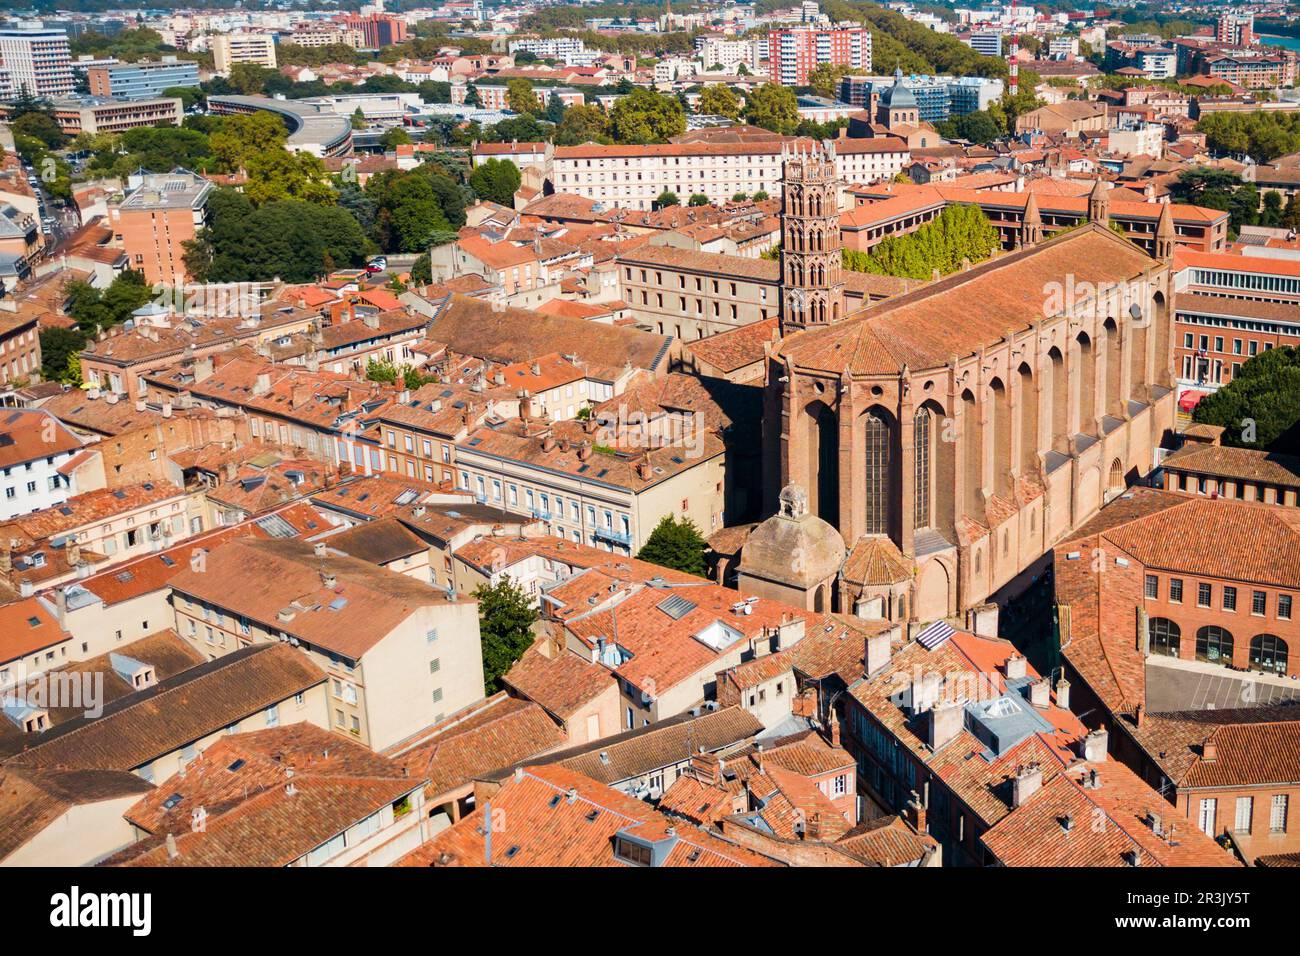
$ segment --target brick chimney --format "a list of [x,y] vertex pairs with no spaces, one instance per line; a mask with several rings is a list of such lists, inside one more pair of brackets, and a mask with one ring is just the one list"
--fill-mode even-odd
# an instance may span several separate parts
[[723,761],[718,755],[701,751],[691,755],[690,764],[692,770],[697,779],[704,783],[714,785],[721,783],[722,777]]
[[957,736],[964,728],[964,708],[957,703],[937,703],[930,711],[928,742],[932,750],[938,750]]
[[593,452],[592,444],[588,441],[585,441],[579,446],[577,454],[579,460],[584,461],[589,460]]
[[650,481],[653,475],[653,469],[647,457],[637,464],[637,474],[641,481]]
[[1217,761],[1217,743],[1211,736],[1203,742],[1201,749],[1201,761],[1208,763]]
[[1035,793],[1041,788],[1043,776],[1041,766],[1036,763],[1031,763],[1018,769],[1012,780],[1012,795],[1011,802],[1013,809],[1022,806]]

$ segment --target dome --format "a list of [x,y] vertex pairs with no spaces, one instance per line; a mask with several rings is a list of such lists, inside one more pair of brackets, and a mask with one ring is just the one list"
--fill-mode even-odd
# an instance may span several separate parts
[[912,91],[905,85],[900,71],[896,73],[894,85],[884,92],[881,100],[887,109],[917,108],[917,101]]
[[842,536],[832,525],[808,512],[806,493],[799,486],[789,485],[780,494],[781,507],[779,513],[756,526],[744,545],[738,570],[741,574],[773,581],[802,589],[810,588],[836,575],[844,561],[846,549]]

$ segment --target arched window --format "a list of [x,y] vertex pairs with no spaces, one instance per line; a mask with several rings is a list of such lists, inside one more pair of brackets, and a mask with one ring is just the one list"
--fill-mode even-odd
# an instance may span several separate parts
[[1259,634],[1252,638],[1250,644],[1249,669],[1282,675],[1287,674],[1288,648],[1286,641],[1272,634]]
[[1148,626],[1150,653],[1174,657],[1179,657],[1180,637],[1180,628],[1176,623],[1168,619],[1158,617],[1149,619]]
[[931,521],[931,431],[932,413],[927,407],[920,407],[914,416],[914,442],[915,454],[914,483],[915,493],[914,526],[918,528],[929,528]]
[[1214,663],[1231,663],[1233,656],[1233,636],[1229,631],[1213,625],[1200,628],[1197,633],[1196,644],[1196,658],[1202,661]]
[[1109,469],[1108,486],[1108,490],[1113,491],[1118,491],[1123,489],[1125,485],[1123,466],[1120,459],[1116,458],[1112,462]]
[[869,534],[887,534],[889,530],[888,521],[889,511],[890,428],[887,421],[874,412],[868,412],[866,418],[865,464],[866,478],[866,520],[865,531]]

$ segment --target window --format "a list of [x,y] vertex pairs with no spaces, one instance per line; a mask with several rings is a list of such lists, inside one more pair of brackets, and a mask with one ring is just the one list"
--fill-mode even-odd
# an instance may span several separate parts
[[1213,798],[1204,798],[1200,801],[1199,822],[1199,827],[1207,836],[1214,837],[1216,824],[1217,800]]
[[431,693],[432,702],[436,704],[442,700],[443,692],[441,688],[435,688]]
[[1266,612],[1267,599],[1266,592],[1257,590],[1252,592],[1252,614],[1263,616]]
[[1270,819],[1270,831],[1276,833],[1283,833],[1287,831],[1288,799],[1288,794],[1276,794],[1272,797]]
[[1251,639],[1249,651],[1249,665],[1250,669],[1267,673],[1287,674],[1288,646],[1286,641],[1272,634],[1260,634]]
[[1277,618],[1288,621],[1291,617],[1292,605],[1292,596],[1283,594],[1278,596],[1277,603]]
[[1247,796],[1239,796],[1236,800],[1234,831],[1238,833],[1250,834],[1251,830],[1251,823],[1253,815],[1253,797]]
[[868,412],[866,423],[866,534],[888,534],[890,451],[890,427],[883,417],[874,412]]
[[1169,584],[1169,601],[1172,603],[1181,603],[1183,598],[1183,579],[1171,578]]
[[1211,606],[1212,590],[1211,585],[1206,583],[1200,583],[1198,586],[1198,594],[1197,603],[1199,607],[1207,608]]
[[273,705],[265,710],[265,723],[267,727],[275,727],[279,725],[278,705]]
[[1215,663],[1231,663],[1233,655],[1233,636],[1229,631],[1213,625],[1200,628],[1197,633],[1196,644],[1196,659],[1206,662]]
[[1224,586],[1223,591],[1223,609],[1226,611],[1236,611],[1236,605],[1237,589],[1232,586]]
[[440,659],[434,658],[429,663],[429,669],[430,673],[435,673],[439,672],[440,668]]
[[843,796],[847,791],[847,775],[837,775],[832,782],[832,796]]
[[1180,639],[1180,628],[1176,623],[1168,619],[1157,617],[1149,619],[1148,626],[1150,653],[1174,657],[1179,657]]
[[1149,599],[1156,599],[1159,595],[1159,581],[1158,576],[1149,574],[1145,576],[1145,597]]
[[431,644],[436,642],[438,638],[438,632],[436,628],[428,631],[426,637],[426,643]]
[[621,837],[616,840],[616,855],[621,859],[627,862],[642,866],[650,866],[652,861],[652,852],[650,848],[639,843]]
[[914,416],[915,476],[915,497],[914,522],[915,528],[928,528],[930,524],[930,478],[932,446],[931,441],[931,411],[923,406]]

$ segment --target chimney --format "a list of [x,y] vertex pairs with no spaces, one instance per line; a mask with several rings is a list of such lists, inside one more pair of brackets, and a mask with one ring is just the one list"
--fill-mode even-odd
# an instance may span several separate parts
[[135,410],[138,412],[144,412],[147,406],[145,398],[138,398],[135,403]]
[[270,374],[265,372],[258,374],[253,390],[253,395],[262,395],[267,393],[270,389]]
[[889,662],[891,655],[890,633],[886,632],[868,637],[865,642],[864,662],[865,666],[865,676],[869,676],[877,672]]
[[1012,781],[1012,790],[1011,801],[1013,809],[1021,807],[1031,796],[1041,788],[1043,776],[1041,766],[1036,763],[1031,763],[1018,769]]
[[232,461],[227,461],[224,466],[224,479],[228,482],[236,480],[238,470],[236,462]]
[[1105,762],[1108,749],[1108,732],[1102,728],[1091,732],[1085,737],[1082,746],[1082,756],[1085,761],[1096,763]]
[[0,544],[0,573],[8,573],[12,571],[12,555],[9,543],[6,541]]
[[1203,762],[1209,763],[1217,761],[1217,743],[1211,736],[1203,742],[1201,750],[1201,758]]
[[648,481],[652,478],[653,469],[647,457],[637,464],[637,474],[641,481]]
[[1064,709],[1069,709],[1070,691],[1070,683],[1065,677],[1061,677],[1057,682],[1056,691],[1056,702],[1058,706]]
[[550,431],[543,437],[541,446],[543,452],[550,452],[556,447],[556,439]]
[[168,833],[165,842],[167,855],[169,859],[176,859],[180,855],[176,839],[174,833]]
[[691,767],[697,779],[706,784],[716,785],[721,783],[723,763],[720,757],[715,754],[701,751],[691,755],[690,762]]
[[1007,680],[1023,679],[1027,674],[1027,662],[1026,658],[1018,653],[1013,653],[1007,660],[1005,666],[1005,672]]
[[326,555],[326,545],[322,542],[318,542],[314,544],[314,556],[319,559],[323,559]]
[[591,456],[593,450],[592,445],[589,441],[585,441],[579,446],[577,455],[579,460],[584,461],[588,460]]
[[20,580],[20,597],[25,598],[31,597],[34,592],[34,586],[32,582],[27,579]]
[[212,357],[203,357],[205,358],[196,359],[193,366],[193,371],[194,383],[197,384],[203,381],[214,373],[214,365]]
[[119,394],[111,390],[106,396],[105,401],[106,399],[107,404],[114,405],[118,403],[119,399]]
[[1140,729],[1144,726],[1145,708],[1141,703],[1136,705],[1134,713],[1136,726]]
[[322,585],[325,589],[330,590],[334,589],[337,584],[337,579],[335,574],[327,571],[321,571],[321,577]]
[[167,418],[172,417],[173,411],[173,407],[170,400],[164,400],[162,407],[162,417]]
[[1046,678],[1041,678],[1030,685],[1030,702],[1035,708],[1045,709],[1050,706],[1050,686]]
[[291,408],[298,409],[307,403],[310,397],[311,389],[309,385],[305,383],[296,383],[292,386],[291,393]]
[[929,732],[929,744],[932,750],[938,750],[957,736],[964,728],[964,708],[957,703],[937,703],[930,711]]
[[67,612],[67,596],[65,588],[60,587],[54,589],[54,599],[56,615],[58,621],[61,625],[65,624]]
[[918,834],[926,832],[926,810],[917,792],[913,790],[905,809],[904,818]]
[[81,561],[80,550],[78,545],[74,543],[69,543],[66,548],[66,555],[67,561],[70,566],[75,566],[80,565]]

